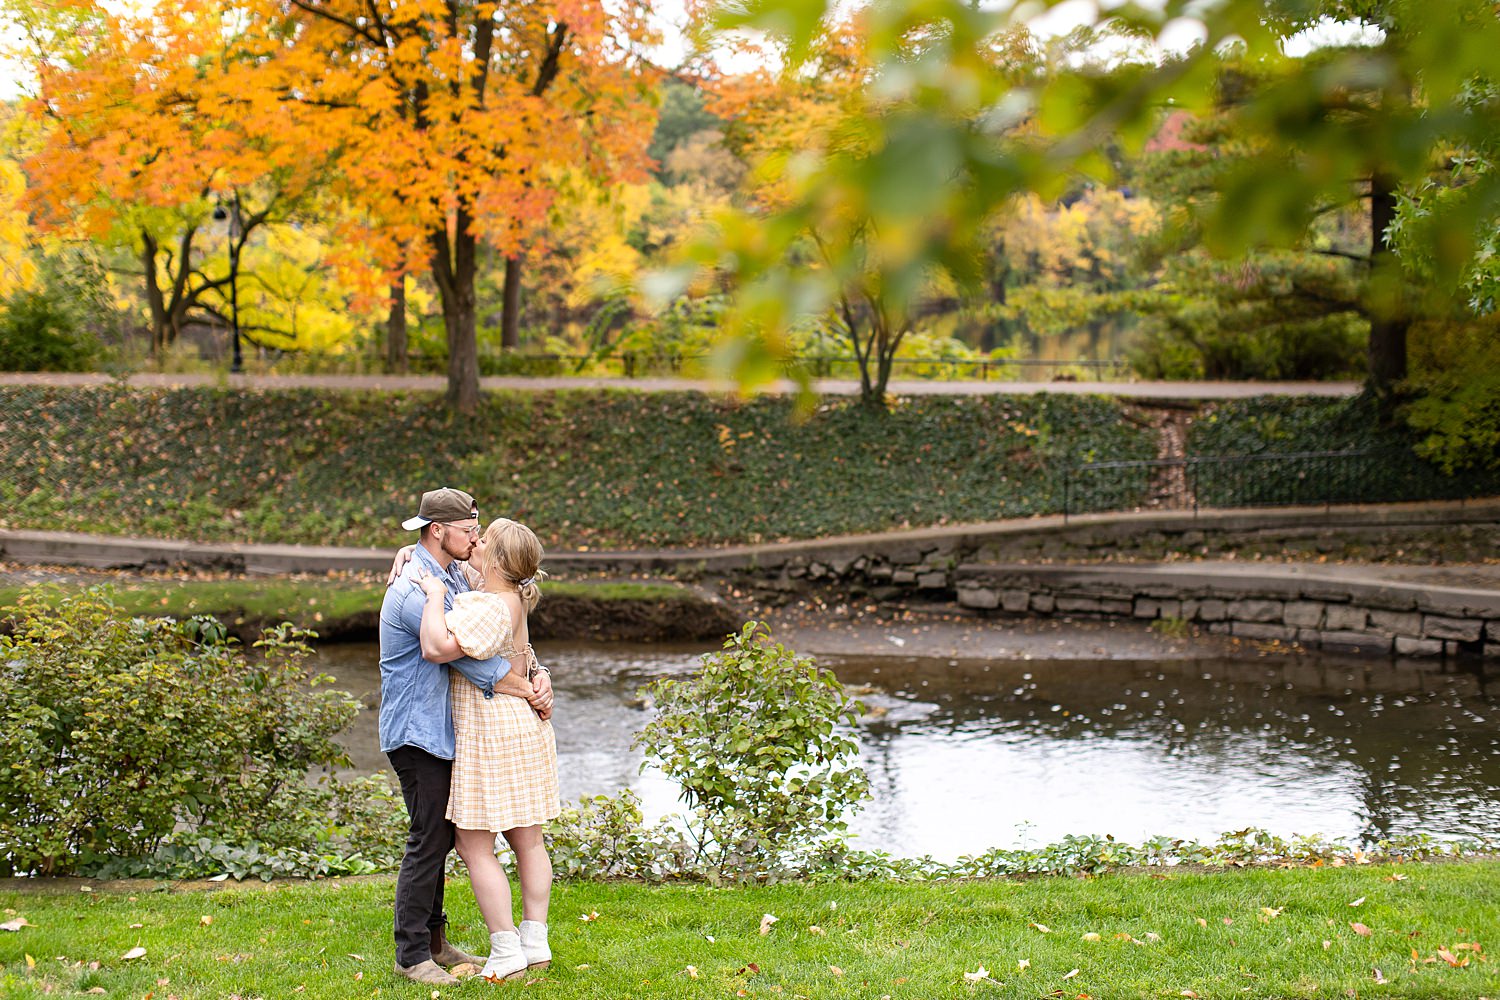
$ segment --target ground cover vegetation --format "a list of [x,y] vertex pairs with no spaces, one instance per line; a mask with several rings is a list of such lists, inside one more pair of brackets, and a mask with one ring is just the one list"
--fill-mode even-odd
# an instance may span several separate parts
[[830,402],[800,421],[791,402],[770,397],[743,402],[680,393],[586,392],[491,394],[476,416],[455,422],[435,395],[192,390],[135,391],[12,388],[0,391],[0,446],[13,473],[0,483],[7,527],[59,528],[197,539],[395,546],[411,540],[398,529],[420,484],[452,483],[474,490],[486,512],[503,511],[532,525],[547,545],[565,549],[763,541],[1022,515],[1059,509],[1063,471],[1069,462],[1154,457],[1154,436],[1111,400],[1083,397],[916,397],[873,417],[849,402]]
[[[386,588],[384,581],[357,575],[340,574],[285,578],[161,579],[131,582],[109,588],[109,598],[120,614],[187,619],[202,616],[214,617],[234,635],[254,637],[267,628],[286,622],[314,633],[319,638],[374,634]],[[574,637],[559,627],[565,625],[555,610],[562,603],[576,615],[578,602],[594,605],[657,605],[681,602],[701,608],[702,598],[686,587],[668,582],[621,581],[572,583],[553,580],[547,586],[550,616],[539,612],[535,617],[538,635]],[[54,604],[85,589],[86,584],[0,585],[0,609],[16,606],[23,596],[34,605]]]
[[[927,883],[806,883],[727,888],[563,881],[553,890],[551,968],[529,979],[528,993],[559,997],[867,997],[1315,998],[1336,996],[1467,999],[1499,993],[1500,975],[1492,958],[1497,861],[1114,875],[1097,878]],[[231,996],[428,997],[431,990],[393,982],[387,957],[393,880],[377,878],[181,891],[145,883],[80,893],[77,888],[0,890],[5,921],[22,925],[0,937],[0,988],[18,999],[101,989],[109,995],[203,998]],[[469,893],[455,882],[446,897],[455,940],[472,946],[481,924]],[[487,983],[442,990],[444,996],[477,994]]]

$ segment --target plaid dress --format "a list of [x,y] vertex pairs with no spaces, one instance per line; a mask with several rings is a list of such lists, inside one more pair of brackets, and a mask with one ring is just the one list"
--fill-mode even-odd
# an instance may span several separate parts
[[[451,672],[452,712],[456,738],[456,750],[446,817],[459,828],[499,832],[541,824],[558,816],[560,809],[555,739],[551,723],[540,719],[524,698],[499,694],[487,699],[481,690],[456,671]],[[523,669],[527,658],[514,649],[511,615],[498,595],[470,591],[456,596],[445,622],[466,654],[479,659],[502,654],[512,661],[514,669]]]

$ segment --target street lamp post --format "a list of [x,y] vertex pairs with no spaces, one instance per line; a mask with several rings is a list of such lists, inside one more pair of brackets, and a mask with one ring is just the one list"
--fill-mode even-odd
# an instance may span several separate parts
[[240,242],[242,232],[240,206],[237,189],[232,196],[227,210],[221,202],[213,212],[215,221],[228,221],[228,244],[231,317],[232,334],[231,341],[232,348],[231,373],[239,373],[242,369],[242,352],[238,318],[237,283],[239,264]]

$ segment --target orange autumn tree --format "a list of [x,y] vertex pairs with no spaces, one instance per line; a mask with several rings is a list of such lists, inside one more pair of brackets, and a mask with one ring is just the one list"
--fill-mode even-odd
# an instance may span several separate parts
[[[926,148],[921,135],[938,127],[939,116],[916,97],[879,78],[871,38],[883,31],[911,65],[929,60],[949,42],[945,35],[881,23],[879,8],[862,8],[849,15],[830,16],[791,61],[784,47],[772,46],[779,72],[764,70],[719,83],[713,110],[729,122],[726,143],[751,166],[747,181],[748,209],[719,214],[716,233],[689,250],[689,258],[716,271],[737,290],[728,333],[738,336],[741,376],[752,383],[775,372],[777,360],[790,354],[789,333],[798,314],[822,321],[850,346],[860,373],[862,403],[881,410],[897,355],[916,327],[920,306],[938,295],[938,290],[979,272],[984,251],[980,218],[951,218],[936,209],[957,171],[946,151]],[[1016,80],[1034,73],[1041,57],[1029,33],[1020,29],[997,34],[986,43],[978,61],[990,76]],[[974,115],[959,125],[973,136],[999,134],[1011,143],[1023,122],[996,124]],[[940,258],[922,259],[912,251],[934,227],[944,229],[951,246]],[[893,159],[893,171],[869,188],[872,162]],[[904,129],[906,148],[900,151],[892,136]],[[929,203],[930,211],[910,208],[917,202]]]
[[[244,113],[253,109],[237,95],[241,54],[223,4],[201,0],[175,0],[137,14],[122,13],[94,0],[76,0],[44,11],[24,3],[6,8],[26,28],[24,56],[36,72],[38,90],[26,109],[44,137],[24,166],[29,179],[28,206],[41,229],[131,249],[139,260],[154,352],[160,355],[195,312],[223,319],[233,275],[217,267],[223,256],[236,260],[257,229],[307,211],[326,173],[328,158],[310,154],[294,119]],[[230,254],[203,246],[205,227],[224,205],[234,205],[238,223],[229,228]]]
[[247,0],[256,61],[246,64],[247,100],[287,108],[317,125],[324,143],[338,150],[342,193],[363,211],[346,229],[347,250],[378,260],[389,279],[416,261],[426,261],[440,294],[449,352],[449,403],[460,412],[473,412],[479,399],[476,276],[482,243],[507,258],[546,248],[548,215],[563,168],[584,171],[601,185],[642,178],[655,111],[647,97],[653,74],[644,53],[653,39],[645,3],[570,0],[540,3],[446,0]]

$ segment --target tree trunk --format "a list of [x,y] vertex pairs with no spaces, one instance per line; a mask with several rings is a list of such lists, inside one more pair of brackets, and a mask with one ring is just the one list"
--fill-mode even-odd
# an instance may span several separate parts
[[460,414],[471,415],[477,411],[479,402],[479,380],[477,350],[476,241],[469,229],[471,221],[467,211],[460,207],[455,221],[454,234],[450,238],[447,225],[434,229],[430,235],[433,274],[440,292],[448,347],[448,384],[447,399],[450,409]]
[[501,338],[501,347],[506,350],[517,348],[519,344],[519,323],[522,259],[519,253],[506,259],[504,280]]
[[141,258],[144,274],[145,289],[150,317],[151,350],[154,359],[160,364],[164,359],[164,351],[167,344],[169,319],[167,307],[157,274],[157,262],[158,244],[149,233],[143,232]]
[[1371,279],[1375,294],[1372,310],[1368,346],[1368,373],[1371,387],[1382,397],[1391,395],[1396,383],[1405,378],[1407,371],[1407,336],[1410,320],[1399,294],[1399,265],[1385,240],[1385,233],[1396,215],[1397,193],[1393,178],[1377,173],[1371,179],[1371,220],[1372,224]]
[[393,281],[390,287],[391,302],[386,325],[386,337],[385,368],[388,373],[405,374],[408,370],[408,339],[406,307],[405,278],[404,274]]

